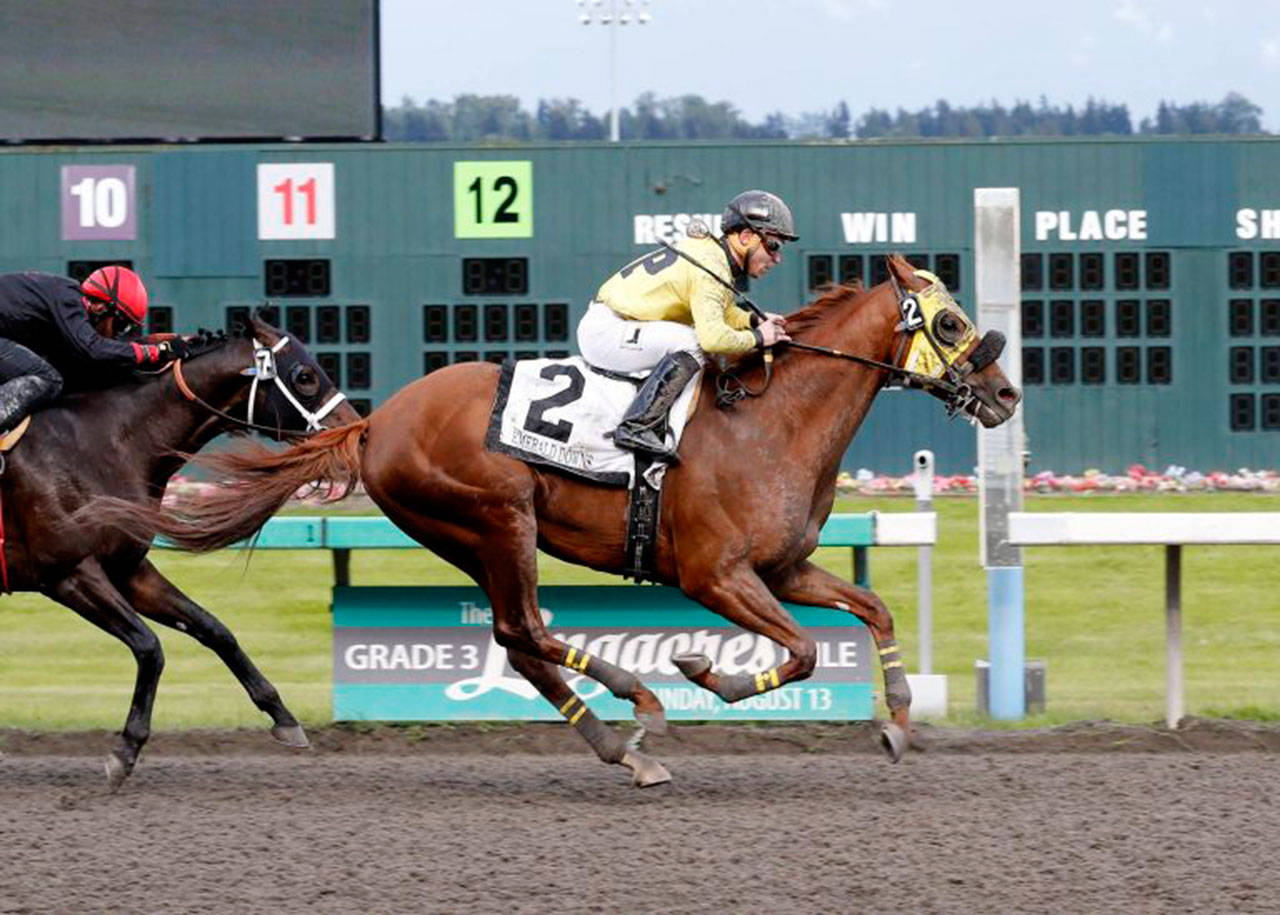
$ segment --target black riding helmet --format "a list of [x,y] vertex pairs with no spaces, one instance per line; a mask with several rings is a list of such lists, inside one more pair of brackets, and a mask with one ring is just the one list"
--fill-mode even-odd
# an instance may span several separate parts
[[728,203],[722,217],[721,232],[727,234],[745,228],[761,233],[769,233],[787,241],[799,240],[791,211],[785,202],[774,194],[761,190],[748,190],[737,195]]

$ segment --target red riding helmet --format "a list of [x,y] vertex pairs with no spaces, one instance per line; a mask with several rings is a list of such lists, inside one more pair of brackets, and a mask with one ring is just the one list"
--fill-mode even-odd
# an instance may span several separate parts
[[148,294],[140,277],[127,267],[112,265],[94,270],[80,285],[86,310],[94,318],[109,313],[117,314],[126,322],[140,326],[145,323],[148,305]]

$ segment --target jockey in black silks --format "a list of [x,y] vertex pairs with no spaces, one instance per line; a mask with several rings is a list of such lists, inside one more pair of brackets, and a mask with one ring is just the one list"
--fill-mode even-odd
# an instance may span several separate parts
[[178,337],[158,343],[131,342],[117,339],[143,327],[147,316],[148,294],[140,278],[129,268],[112,265],[95,270],[81,285],[71,278],[31,271],[0,274],[0,433],[12,429],[33,410],[52,402],[64,388],[64,374],[90,383],[110,373],[103,369],[156,367],[187,355],[187,344]]

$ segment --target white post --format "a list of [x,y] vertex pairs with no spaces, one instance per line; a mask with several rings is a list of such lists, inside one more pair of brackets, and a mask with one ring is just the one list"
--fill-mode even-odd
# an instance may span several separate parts
[[[907,675],[912,694],[912,713],[922,717],[946,718],[948,711],[947,675],[933,673],[933,655],[932,646],[933,616],[932,593],[933,584],[932,561],[932,544],[917,545],[917,584],[919,673]],[[931,514],[934,480],[934,453],[929,450],[918,450],[913,456],[914,473],[913,480],[917,512]]]
[[[1022,550],[1008,543],[1008,512],[1021,511],[1024,443],[1021,410],[999,427],[978,430],[980,517],[980,558],[988,574],[989,641],[988,696],[991,717],[1013,721],[1025,717],[1025,637]],[[975,289],[979,330],[995,329],[1005,334],[1006,346],[1000,363],[1012,384],[1021,388],[1020,285],[1020,196],[1018,188],[976,188],[974,192],[975,220]]]
[[[922,545],[918,547],[917,576],[919,646],[919,669],[921,674],[932,674],[932,545]],[[934,453],[929,450],[919,450],[914,455],[915,474],[913,482],[917,510],[921,512],[932,512],[932,498],[934,482]]]

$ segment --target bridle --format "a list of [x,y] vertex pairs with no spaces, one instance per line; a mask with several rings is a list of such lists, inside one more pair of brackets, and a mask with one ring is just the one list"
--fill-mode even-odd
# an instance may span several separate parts
[[[978,399],[967,379],[974,373],[984,368],[998,356],[1004,345],[1003,335],[996,331],[990,331],[969,350],[969,359],[957,365],[961,354],[957,353],[949,359],[935,332],[921,312],[915,293],[903,291],[896,276],[890,270],[889,278],[897,300],[902,318],[894,330],[902,334],[893,360],[895,365],[900,365],[911,338],[908,334],[922,334],[939,360],[942,370],[938,377],[898,368],[899,376],[904,379],[904,387],[918,387],[938,396],[943,401],[948,419],[967,411]],[[977,418],[971,415],[971,422]]]
[[240,419],[210,404],[197,395],[187,382],[182,372],[181,359],[172,363],[175,382],[181,392],[188,400],[196,403],[215,415],[241,427],[269,434],[280,435],[283,430],[255,423],[253,419],[258,387],[261,382],[272,382],[284,397],[307,423],[305,435],[321,430],[320,422],[345,399],[345,394],[338,391],[315,411],[308,410],[296,397],[280,377],[275,355],[290,343],[289,335],[282,335],[276,343],[269,346],[252,337],[254,349],[252,365],[241,370],[240,374],[252,377],[249,394],[246,419]]
[[[925,389],[943,401],[948,419],[965,413],[978,399],[967,379],[995,360],[1003,349],[1005,337],[997,331],[989,331],[971,349],[966,360],[960,363],[958,355],[949,357],[921,312],[915,293],[905,291],[891,271],[889,279],[898,302],[901,319],[894,329],[899,338],[892,362],[886,362],[832,348],[792,340],[785,343],[788,347],[829,357],[842,359],[882,370],[887,373],[881,384],[883,388],[896,381],[903,387]],[[760,396],[771,381],[773,357],[768,347],[765,352],[765,379],[758,389],[751,389],[731,372],[721,373],[717,378],[717,405],[726,406],[748,396]],[[926,374],[905,368],[902,363],[910,345],[917,335],[922,335],[937,356],[942,369],[939,375]],[[754,310],[760,311],[748,300]]]
[[[921,313],[916,293],[904,291],[893,272],[889,270],[889,277],[902,317],[894,330],[901,335],[892,364],[831,348],[794,341],[785,342],[790,348],[854,362],[883,370],[888,373],[881,383],[881,388],[899,379],[903,387],[913,387],[928,391],[943,401],[948,419],[965,412],[978,400],[967,379],[997,359],[1004,347],[1005,336],[996,330],[988,331],[970,351],[966,360],[958,366],[959,354],[949,358]],[[772,378],[774,355],[771,345],[763,350],[764,380],[758,389],[752,389],[731,371],[721,372],[716,379],[716,404],[721,407],[728,407],[747,396],[758,397],[766,390]],[[664,249],[694,265],[730,291],[739,306],[754,313],[761,322],[768,320],[763,310],[746,295],[692,256],[659,237],[658,242]],[[913,340],[922,333],[943,367],[939,375],[930,375],[906,369],[901,363]],[[700,237],[706,233],[705,226],[697,233],[691,224],[689,237]]]

